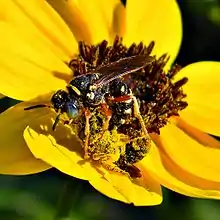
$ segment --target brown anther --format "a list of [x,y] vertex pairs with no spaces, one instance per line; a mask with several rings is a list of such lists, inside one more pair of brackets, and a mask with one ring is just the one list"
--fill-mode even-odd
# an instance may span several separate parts
[[172,69],[169,70],[167,76],[171,79],[179,72],[182,67],[180,65],[176,64],[175,64]]
[[152,41],[145,50],[145,54],[146,54],[150,55],[152,52],[155,45],[155,43],[156,42]]
[[130,54],[134,54],[136,48],[136,44],[134,43],[128,48],[127,52],[128,56]]
[[187,83],[188,79],[189,78],[185,77],[180,80],[174,83],[173,86],[174,89],[177,90],[185,84]]
[[181,110],[185,109],[188,105],[188,103],[184,101],[180,101],[178,102],[177,103],[177,104],[180,110]]
[[84,60],[88,62],[91,58],[90,53],[91,47],[83,42],[79,42],[79,53],[83,59]]
[[137,53],[139,54],[143,54],[144,50],[144,47],[143,42],[140,42],[137,46]]

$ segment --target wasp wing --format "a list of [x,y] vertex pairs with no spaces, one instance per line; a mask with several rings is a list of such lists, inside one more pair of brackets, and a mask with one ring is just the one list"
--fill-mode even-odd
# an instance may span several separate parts
[[149,64],[153,62],[155,59],[154,57],[147,55],[137,55],[135,56],[130,57],[126,58],[123,58],[119,60],[103,66],[98,67],[95,71],[96,72],[100,74],[101,76],[94,84],[94,86],[99,87],[103,85],[107,84],[113,80],[117,78],[121,77],[125,75],[130,74],[139,70]]

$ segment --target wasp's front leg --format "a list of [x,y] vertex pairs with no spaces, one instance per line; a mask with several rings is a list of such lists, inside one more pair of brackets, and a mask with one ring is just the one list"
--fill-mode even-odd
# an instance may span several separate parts
[[85,116],[85,133],[84,131],[85,135],[84,150],[84,157],[85,159],[89,159],[90,156],[89,155],[88,151],[89,145],[90,129],[90,122],[89,122],[92,115],[91,116],[91,112],[87,109],[86,108],[84,112]]

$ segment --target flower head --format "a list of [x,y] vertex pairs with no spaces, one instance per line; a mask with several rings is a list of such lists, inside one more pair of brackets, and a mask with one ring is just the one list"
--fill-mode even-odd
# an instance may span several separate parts
[[[220,64],[216,62],[201,62],[190,65],[181,69],[177,66],[169,68],[178,51],[181,40],[181,20],[179,10],[174,0],[159,1],[160,8],[154,1],[139,1],[139,5],[132,0],[128,0],[125,8],[119,1],[113,0],[107,3],[99,0],[88,3],[84,1],[65,0],[32,1],[28,4],[18,0],[0,2],[0,6],[2,40],[0,46],[3,52],[0,56],[1,82],[0,92],[5,95],[23,101],[0,115],[1,143],[0,153],[1,157],[0,172],[6,174],[25,174],[36,173],[54,167],[67,174],[77,178],[87,180],[98,190],[109,197],[137,205],[152,205],[159,204],[162,200],[161,185],[188,196],[220,199],[220,182],[218,161],[220,157],[220,143],[207,133],[219,135],[219,123],[218,114],[220,107],[217,101],[220,95],[218,78],[216,76],[220,70]],[[103,65],[128,57],[142,54],[149,55],[155,60],[137,73],[125,77],[125,81],[139,102],[138,107],[139,114],[130,120],[127,127],[123,125],[121,130],[107,130],[100,136],[98,131],[103,128],[98,122],[106,120],[95,107],[95,114],[88,119],[92,119],[88,147],[89,153],[93,155],[92,160],[87,160],[83,158],[84,152],[82,146],[85,142],[85,138],[80,132],[82,128],[85,133],[86,122],[83,117],[79,118],[76,125],[59,123],[55,131],[51,130],[58,113],[50,108],[42,108],[23,111],[29,106],[40,103],[50,107],[50,96],[60,89],[64,91],[68,82],[76,75],[80,76]],[[135,127],[139,122],[142,126],[142,119],[146,130],[150,136],[141,136],[143,126]],[[135,136],[131,145],[127,145],[126,138]],[[106,162],[97,165],[96,160],[100,161],[103,155]],[[112,165],[123,172],[109,169]],[[164,53],[168,53],[172,59],[168,60]],[[123,36],[123,42],[115,36]],[[133,161],[128,155],[135,156]],[[117,115],[121,107],[113,115]],[[113,125],[118,121],[114,120]]]

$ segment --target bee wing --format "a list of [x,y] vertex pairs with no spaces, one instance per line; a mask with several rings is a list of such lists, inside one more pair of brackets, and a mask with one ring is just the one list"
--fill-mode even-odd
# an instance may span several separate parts
[[137,71],[144,67],[155,60],[155,58],[151,56],[147,55],[135,55],[137,56],[127,57],[129,58],[124,58],[106,65],[98,67],[95,71],[95,72],[99,73],[101,77],[94,83],[94,86],[99,87],[108,83],[115,79],[123,76]]

